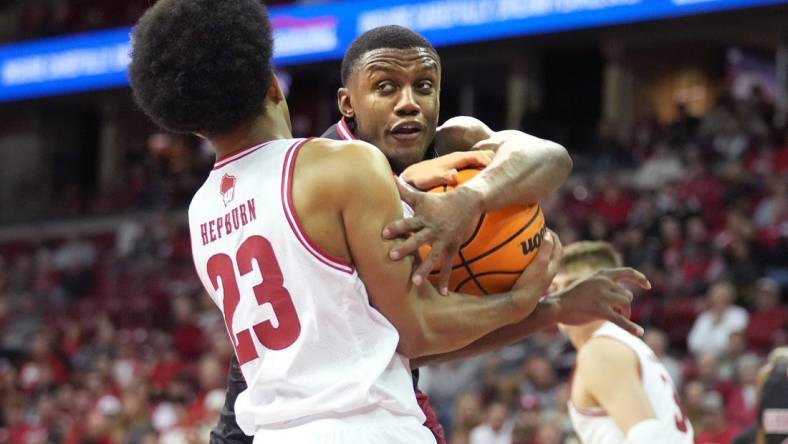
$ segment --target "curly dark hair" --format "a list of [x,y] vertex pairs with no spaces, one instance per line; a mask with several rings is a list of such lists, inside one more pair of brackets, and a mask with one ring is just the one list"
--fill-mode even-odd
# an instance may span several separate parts
[[341,65],[341,77],[343,85],[346,85],[355,66],[359,59],[366,53],[375,49],[386,48],[400,49],[423,48],[433,52],[437,60],[440,62],[437,52],[431,43],[418,33],[404,27],[395,25],[388,25],[371,29],[355,39],[345,53]]
[[160,0],[140,18],[133,30],[131,63],[129,67],[129,75],[135,101],[154,122],[168,130],[181,133],[196,132],[207,134],[221,134],[250,121],[263,112],[265,95],[272,82],[273,74],[272,60],[273,48],[272,30],[265,7],[257,0]]

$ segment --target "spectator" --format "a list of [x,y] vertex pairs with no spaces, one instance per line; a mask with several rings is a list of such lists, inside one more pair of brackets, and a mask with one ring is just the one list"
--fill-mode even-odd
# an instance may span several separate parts
[[744,428],[753,423],[756,419],[756,381],[761,362],[759,358],[752,354],[743,355],[737,362],[736,375],[736,381],[731,387],[725,397],[725,405],[726,417],[728,421],[740,429]]
[[723,379],[729,380],[734,378],[736,374],[740,359],[748,353],[748,346],[746,337],[743,331],[737,331],[730,334],[727,347],[724,353],[719,357],[718,372],[719,376]]
[[753,222],[756,228],[759,229],[783,222],[786,216],[786,207],[788,200],[788,182],[783,178],[773,180],[772,188],[768,196],[761,200],[755,210],[753,217]]
[[700,431],[696,433],[695,444],[711,444],[728,443],[736,436],[737,432],[736,427],[726,421],[722,403],[719,397],[709,397],[704,401],[702,421]]
[[[451,425],[451,431],[450,435],[462,442],[467,442],[471,431],[482,423],[483,414],[482,410],[481,401],[478,395],[472,393],[462,392],[456,396],[456,406],[454,410],[454,416]],[[452,444],[456,441],[452,438]]]
[[601,216],[607,226],[615,229],[619,228],[625,223],[633,203],[633,199],[620,185],[613,177],[602,181],[597,188],[602,190],[601,194],[591,205],[592,213]]
[[779,288],[775,280],[768,278],[762,278],[757,281],[754,299],[755,307],[750,317],[750,321],[746,330],[746,334],[749,345],[757,351],[765,353],[770,349],[785,342],[788,329],[788,309],[780,301]]
[[708,292],[708,309],[700,314],[689,333],[687,343],[690,351],[696,355],[707,352],[719,355],[726,349],[729,336],[732,332],[744,330],[747,326],[748,314],[743,308],[733,305],[735,297],[735,289],[728,281],[722,281],[713,285]]
[[534,356],[526,361],[523,370],[523,374],[525,378],[520,387],[520,391],[523,396],[530,396],[534,398],[540,407],[544,410],[555,410],[558,406],[559,387],[557,374],[555,369],[551,362],[546,358],[541,356]]
[[484,357],[479,356],[464,360],[444,363],[425,368],[421,371],[419,380],[421,389],[430,396],[431,403],[434,407],[442,424],[451,424],[451,418],[455,416],[454,411],[454,401],[457,395],[457,388],[461,387],[466,391],[478,392],[481,373],[481,368]]
[[563,434],[560,421],[558,417],[553,416],[544,419],[539,426],[536,435],[537,433],[536,443],[541,444],[561,444],[563,440]]
[[685,176],[685,170],[679,158],[671,152],[667,144],[661,142],[657,147],[652,157],[643,162],[635,173],[634,179],[634,184],[638,189],[645,190],[655,190],[670,182],[676,182]]
[[469,444],[511,444],[512,440],[512,433],[514,426],[514,422],[508,418],[509,412],[508,407],[504,404],[500,402],[494,402],[487,408],[486,418],[485,422],[471,430],[469,440]]

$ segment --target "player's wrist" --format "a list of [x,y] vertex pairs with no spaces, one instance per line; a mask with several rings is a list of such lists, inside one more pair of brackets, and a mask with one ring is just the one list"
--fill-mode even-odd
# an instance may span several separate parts
[[482,183],[477,181],[475,182],[472,180],[460,186],[456,187],[454,191],[459,195],[462,196],[464,206],[467,210],[475,213],[476,214],[481,214],[490,210],[485,194],[476,183]]
[[561,309],[560,298],[551,294],[549,294],[544,296],[540,299],[534,312],[541,321],[544,326],[549,326],[557,324],[561,321],[562,307]]
[[521,320],[534,312],[538,305],[541,297],[541,293],[537,293],[532,286],[526,285],[512,291],[512,304],[518,312]]

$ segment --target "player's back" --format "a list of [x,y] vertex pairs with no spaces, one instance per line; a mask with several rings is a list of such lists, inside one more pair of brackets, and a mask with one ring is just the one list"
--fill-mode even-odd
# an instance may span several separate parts
[[[636,353],[640,368],[640,380],[649,401],[659,421],[676,430],[675,436],[680,439],[670,444],[692,444],[694,440],[693,430],[689,421],[683,414],[674,385],[666,369],[653,352],[643,341],[610,322],[606,322],[593,333],[591,337],[608,337],[621,342]],[[623,444],[627,441],[622,431],[603,408],[580,408],[569,402],[569,411],[573,426],[584,444]]]
[[[279,140],[235,152],[220,159],[190,205],[189,220],[194,260],[201,281],[223,314],[248,388],[238,396],[235,407],[239,427],[262,442],[318,442],[304,437],[334,430],[334,442],[354,442],[353,433],[380,433],[379,440],[395,442],[434,442],[422,439],[422,431],[432,438],[422,424],[425,419],[415,400],[408,363],[395,352],[400,337],[391,323],[369,304],[366,290],[353,265],[324,252],[302,229],[291,194],[296,156],[306,140]],[[397,441],[386,433],[387,424],[399,429],[408,424],[419,426],[416,434]]]

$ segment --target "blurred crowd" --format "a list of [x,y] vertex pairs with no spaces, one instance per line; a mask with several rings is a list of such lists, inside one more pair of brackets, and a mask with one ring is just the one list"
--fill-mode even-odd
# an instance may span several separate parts
[[0,442],[19,443],[187,443],[206,442],[206,435],[224,401],[226,370],[232,352],[220,313],[202,290],[194,275],[187,232],[176,215],[155,214],[147,220],[122,223],[113,234],[71,238],[38,245],[7,245],[0,261],[0,388],[2,394]]
[[[704,116],[691,116],[681,107],[680,118],[666,127],[649,120],[638,125],[633,133],[622,137],[611,122],[600,125],[598,138],[574,156],[576,171],[560,193],[543,204],[550,225],[566,244],[578,239],[606,239],[619,247],[626,263],[648,274],[654,289],[637,294],[632,317],[648,329],[645,339],[663,361],[678,385],[687,417],[693,422],[698,443],[726,442],[755,419],[754,376],[769,349],[787,343],[788,313],[784,299],[788,282],[788,132],[775,126],[770,104],[754,95],[752,100],[739,101],[724,97]],[[35,242],[12,242],[0,246],[0,443],[88,443],[115,444],[204,442],[222,404],[227,365],[232,351],[220,314],[194,277],[183,213],[158,210],[141,219],[128,219],[110,231]],[[567,340],[556,330],[546,330],[521,343],[484,356],[424,369],[421,387],[429,393],[453,444],[471,443],[564,444],[575,442],[566,411],[568,380],[575,356]],[[197,141],[159,134],[150,137],[147,148],[129,162],[128,204],[143,199],[168,199],[168,208],[183,206],[210,166],[210,155]]]

